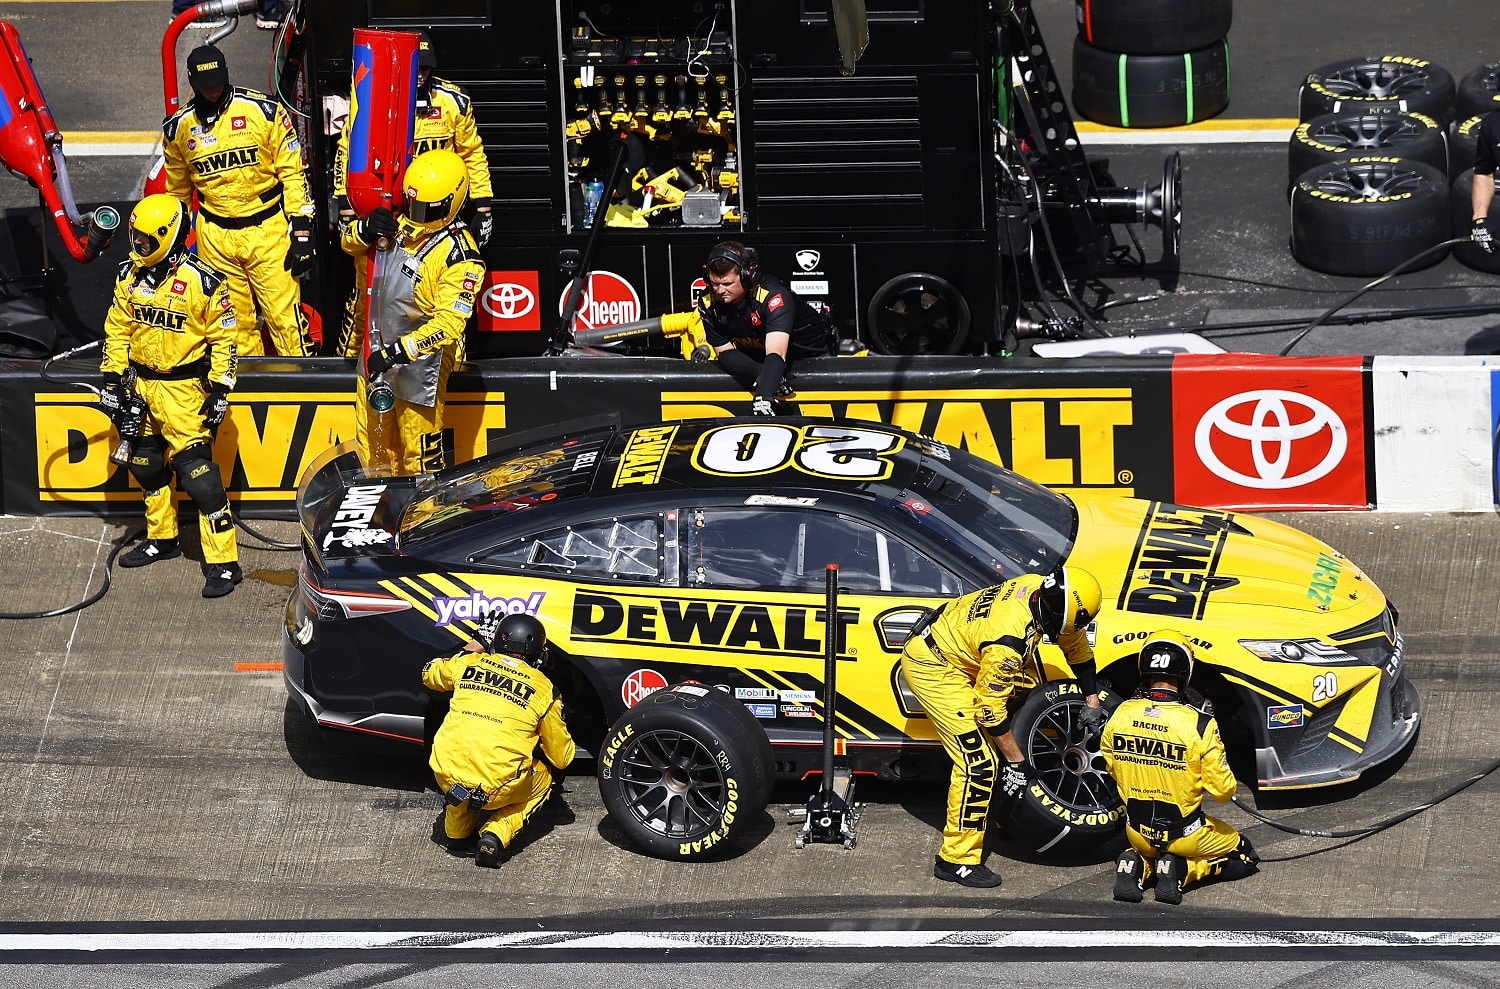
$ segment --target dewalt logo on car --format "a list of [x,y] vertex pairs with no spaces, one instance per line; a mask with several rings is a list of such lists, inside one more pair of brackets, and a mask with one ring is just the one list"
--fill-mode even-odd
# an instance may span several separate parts
[[1142,528],[1128,569],[1119,604],[1123,610],[1187,619],[1201,619],[1212,588],[1212,580],[1232,523],[1230,516],[1222,512],[1154,504]]
[[[735,654],[752,654],[758,657],[770,652],[817,658],[823,656],[825,627],[822,608],[731,601],[660,598],[653,595],[618,593],[608,595],[579,589],[574,598],[570,628],[572,639],[582,642],[623,642],[654,646],[673,646],[706,652],[693,660],[731,666],[736,661]],[[847,642],[849,628],[859,622],[858,609],[839,609],[837,648],[841,658],[850,658]],[[724,655],[721,662],[709,658],[715,653]]]
[[632,432],[621,455],[613,486],[617,488],[633,484],[646,485],[655,484],[660,478],[673,438],[678,430],[678,426],[663,426],[638,429]]

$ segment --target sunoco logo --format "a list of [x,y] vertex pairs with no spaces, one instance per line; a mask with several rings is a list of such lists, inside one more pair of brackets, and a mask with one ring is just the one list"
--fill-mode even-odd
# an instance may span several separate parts
[[481,296],[481,304],[486,312],[499,319],[513,320],[525,316],[533,311],[537,305],[534,293],[525,286],[510,282],[503,282],[492,285]]
[[[634,322],[640,318],[641,303],[634,286],[620,275],[607,271],[595,271],[590,274],[583,298],[575,318],[575,329],[591,329]],[[559,300],[559,315],[567,299],[566,288]]]
[[[1241,393],[1222,400],[1205,412],[1197,425],[1194,438],[1196,451],[1202,463],[1219,478],[1245,487],[1259,489],[1285,489],[1309,484],[1329,474],[1341,462],[1348,446],[1347,429],[1332,408],[1309,396],[1284,390],[1266,389]],[[1312,467],[1289,475],[1294,448],[1321,451],[1321,459]],[[1255,474],[1247,474],[1228,465],[1221,453],[1240,452],[1241,445],[1246,448]],[[1248,407],[1248,415],[1239,411]]]

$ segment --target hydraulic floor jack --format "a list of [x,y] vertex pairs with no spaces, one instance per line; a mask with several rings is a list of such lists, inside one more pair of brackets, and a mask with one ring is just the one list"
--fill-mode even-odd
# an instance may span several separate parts
[[795,838],[795,847],[800,850],[809,842],[843,845],[846,850],[855,848],[861,805],[854,802],[854,780],[852,770],[846,765],[835,766],[836,758],[846,754],[843,740],[836,737],[837,660],[840,623],[838,619],[838,564],[828,564],[826,569],[825,654],[825,674],[823,688],[823,710],[824,726],[822,752],[823,760],[820,788],[809,798],[806,808],[791,808],[788,812],[789,820],[803,822]]

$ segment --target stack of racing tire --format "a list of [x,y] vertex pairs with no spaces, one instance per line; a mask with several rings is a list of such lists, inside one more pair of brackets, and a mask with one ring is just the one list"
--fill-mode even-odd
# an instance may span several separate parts
[[1292,254],[1301,265],[1334,275],[1379,276],[1398,268],[1414,270],[1438,263],[1449,254],[1441,245],[1451,237],[1449,131],[1457,114],[1453,78],[1446,70],[1420,58],[1394,54],[1334,62],[1310,73],[1302,85],[1299,100],[1299,123],[1288,145]]
[[1073,107],[1078,114],[1091,121],[1117,127],[1136,128],[1179,126],[1210,118],[1224,111],[1229,101],[1229,52],[1227,35],[1232,19],[1232,0],[1075,0],[1078,31],[1073,50]]
[[[1500,111],[1500,60],[1479,66],[1462,78],[1457,89],[1457,117],[1454,125],[1450,211],[1452,236],[1459,236],[1472,226],[1472,205],[1473,168],[1480,121],[1485,114]],[[1500,253],[1489,254],[1471,241],[1453,246],[1453,256],[1467,267],[1490,273],[1500,273]],[[1500,201],[1492,202],[1489,214],[1492,229],[1500,229]]]

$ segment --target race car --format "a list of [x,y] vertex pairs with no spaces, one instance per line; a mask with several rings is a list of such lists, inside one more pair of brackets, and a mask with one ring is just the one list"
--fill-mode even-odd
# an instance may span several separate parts
[[[888,779],[946,779],[950,766],[931,724],[900,673],[899,654],[913,625],[942,600],[1026,573],[1080,565],[1100,579],[1105,603],[1090,631],[1107,707],[1137,688],[1136,653],[1149,633],[1171,627],[1192,638],[1199,659],[1193,685],[1213,701],[1226,736],[1262,788],[1315,787],[1347,781],[1402,752],[1418,730],[1421,700],[1407,677],[1396,611],[1359,568],[1316,538],[1272,521],[1236,513],[1115,497],[1067,497],[960,449],[880,423],[787,418],[689,420],[628,427],[609,416],[507,437],[501,450],[433,475],[389,476],[363,468],[347,444],[310,466],[298,491],[304,560],[284,621],[284,676],[294,702],[320,725],[425,743],[445,710],[420,682],[423,663],[461,649],[487,614],[525,612],[543,621],[570,726],[596,762],[606,806],[624,833],[646,852],[676,858],[700,858],[732,840],[769,800],[773,781],[822,771],[825,651],[837,649],[834,721],[839,757],[853,772]],[[1059,650],[1043,645],[1044,681],[1012,716],[1014,733],[1041,780],[1004,811],[1008,830],[1049,851],[1099,843],[1123,827],[1123,810],[1092,736],[1076,720],[1082,699]],[[837,607],[829,636],[828,565],[837,565]]]

